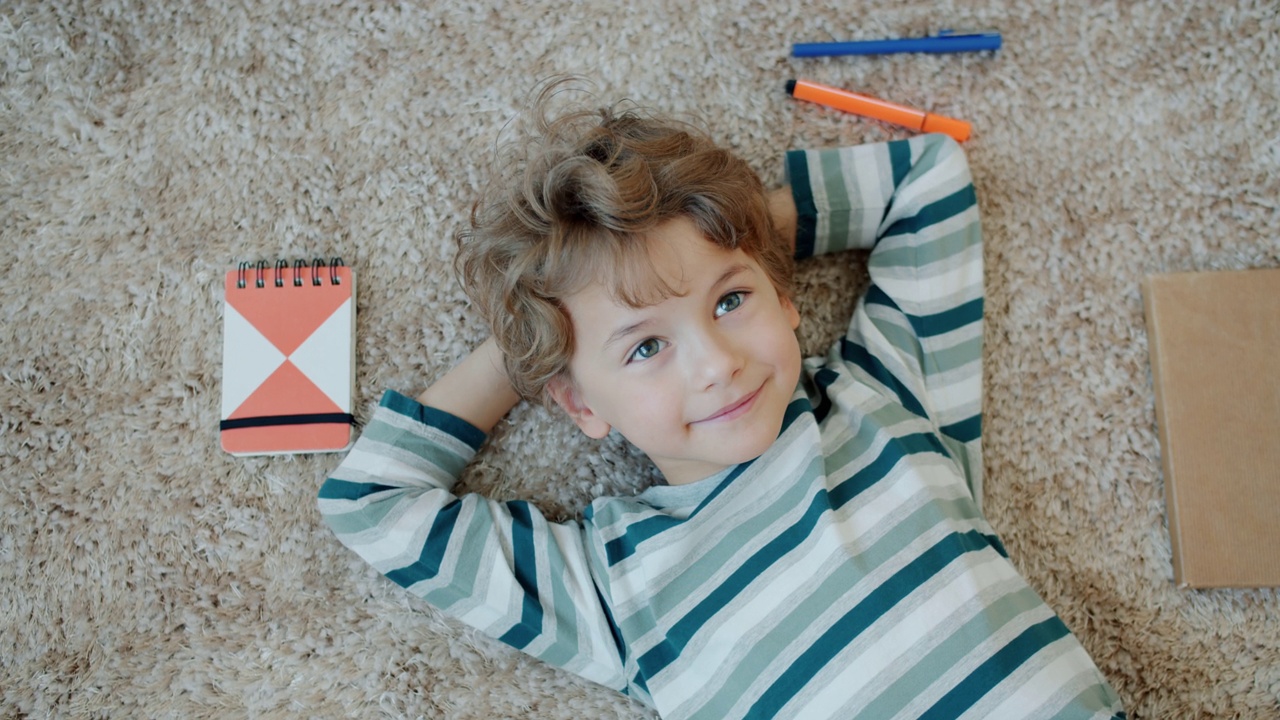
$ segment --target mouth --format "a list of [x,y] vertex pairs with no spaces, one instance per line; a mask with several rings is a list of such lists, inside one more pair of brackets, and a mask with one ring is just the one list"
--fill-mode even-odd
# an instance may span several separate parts
[[764,383],[759,388],[742,398],[721,408],[714,413],[691,424],[702,424],[711,422],[732,420],[745,414],[751,409],[764,388]]

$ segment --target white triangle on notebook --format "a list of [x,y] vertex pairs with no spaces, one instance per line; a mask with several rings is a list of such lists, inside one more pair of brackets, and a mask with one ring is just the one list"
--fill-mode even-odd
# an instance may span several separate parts
[[351,353],[353,333],[352,300],[348,299],[307,338],[288,359],[300,370],[340,408],[345,412],[350,412],[352,396],[352,360]]
[[285,356],[228,302],[224,307],[224,327],[222,397],[222,419],[228,418],[286,360]]

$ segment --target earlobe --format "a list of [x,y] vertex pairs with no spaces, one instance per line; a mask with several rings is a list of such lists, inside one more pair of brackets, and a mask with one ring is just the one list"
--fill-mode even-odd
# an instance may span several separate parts
[[599,417],[582,401],[579,391],[571,380],[563,375],[559,375],[549,381],[546,387],[547,391],[551,397],[571,418],[584,434],[595,439],[601,439],[608,435],[612,426]]

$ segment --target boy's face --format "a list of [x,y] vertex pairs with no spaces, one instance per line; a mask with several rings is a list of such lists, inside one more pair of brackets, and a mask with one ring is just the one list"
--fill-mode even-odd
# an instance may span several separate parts
[[597,282],[567,299],[566,305],[574,326],[575,346],[569,369],[572,379],[558,378],[548,387],[552,395],[587,435],[601,439],[613,427],[650,457],[671,485],[689,483],[761,455],[776,438],[800,374],[801,357],[796,335],[800,315],[789,299],[779,296],[761,266],[741,250],[728,251],[707,240],[690,220],[681,217],[664,224],[649,237],[649,251],[657,275],[678,293],[652,305],[636,309],[615,301],[609,290]]

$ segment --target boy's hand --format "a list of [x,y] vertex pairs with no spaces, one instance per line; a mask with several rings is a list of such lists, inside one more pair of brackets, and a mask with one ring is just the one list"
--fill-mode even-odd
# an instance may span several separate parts
[[470,423],[487,434],[520,400],[511,385],[504,370],[504,361],[495,341],[490,337],[416,398],[420,403],[449,413]]
[[797,217],[797,210],[790,185],[770,191],[766,194],[767,207],[776,229],[787,243],[792,255],[794,255],[796,235]]

